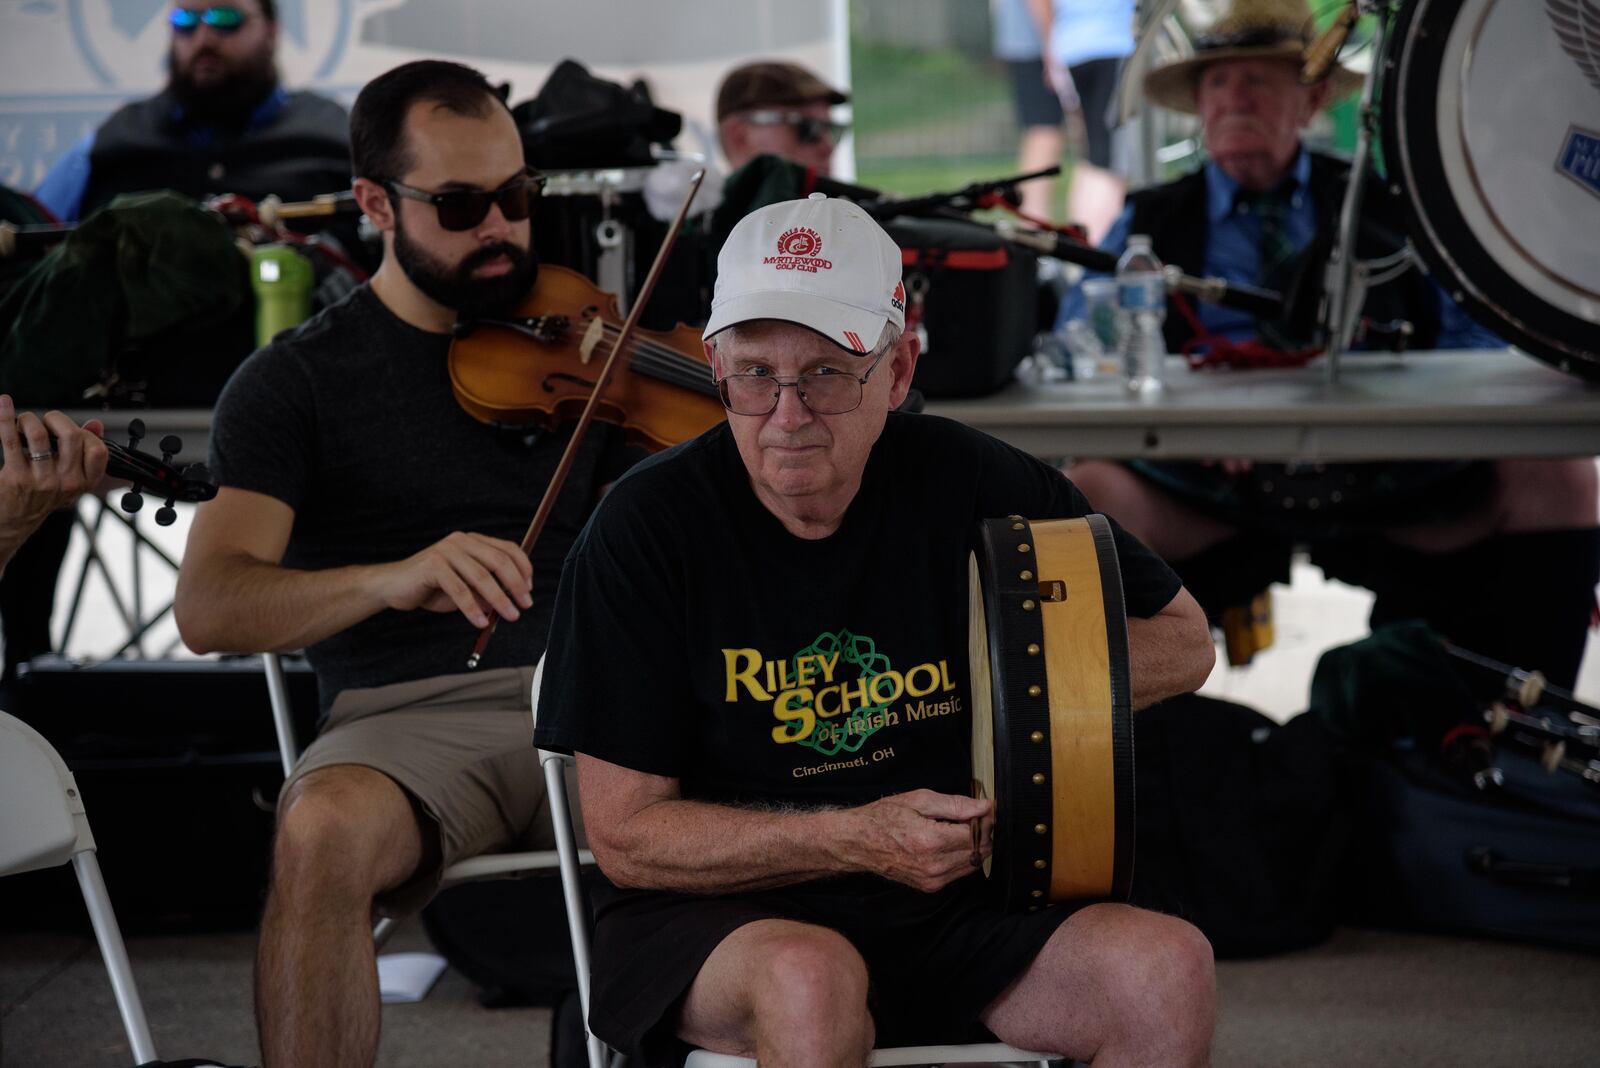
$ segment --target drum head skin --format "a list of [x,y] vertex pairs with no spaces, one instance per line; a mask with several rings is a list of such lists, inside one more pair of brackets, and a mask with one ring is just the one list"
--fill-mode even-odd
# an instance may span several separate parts
[[1107,520],[1094,516],[1031,523],[1019,516],[983,521],[970,565],[969,663],[973,694],[973,793],[995,800],[994,851],[983,869],[1004,908],[1034,910],[1056,901],[1126,898],[1131,885],[1134,836],[1133,749],[1125,614],[1115,547]]
[[1474,317],[1520,347],[1570,373],[1600,380],[1600,34],[1591,0],[1409,0],[1397,19],[1383,89],[1384,148],[1392,178],[1406,206],[1414,242],[1442,286]]

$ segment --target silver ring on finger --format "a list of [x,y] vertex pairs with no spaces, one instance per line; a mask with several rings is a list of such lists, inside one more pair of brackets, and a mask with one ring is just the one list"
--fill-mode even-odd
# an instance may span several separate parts
[[46,451],[40,452],[30,452],[27,454],[30,461],[43,461],[53,459],[53,453]]

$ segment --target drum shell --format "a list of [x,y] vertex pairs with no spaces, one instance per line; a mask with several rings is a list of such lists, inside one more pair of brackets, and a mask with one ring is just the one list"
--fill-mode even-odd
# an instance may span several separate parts
[[[992,781],[996,812],[992,856],[986,867],[996,899],[1008,909],[1035,908],[1056,901],[1126,897],[1131,886],[1134,836],[1133,750],[1125,617],[1114,543],[1105,517],[1031,523],[1018,517],[983,521],[973,556],[975,616],[981,600],[982,640],[988,652],[988,677],[973,667],[974,717],[987,716],[993,731]],[[1057,585],[1065,599],[1051,599]]]

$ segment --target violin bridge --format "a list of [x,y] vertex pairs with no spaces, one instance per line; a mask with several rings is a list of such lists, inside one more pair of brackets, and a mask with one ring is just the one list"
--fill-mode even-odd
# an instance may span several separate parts
[[603,340],[605,322],[598,316],[591,320],[580,343],[579,350],[581,362],[586,365],[590,362],[597,348]]

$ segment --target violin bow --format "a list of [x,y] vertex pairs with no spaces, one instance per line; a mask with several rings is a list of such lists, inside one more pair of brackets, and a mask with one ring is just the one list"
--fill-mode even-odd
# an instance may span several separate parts
[[[599,374],[594,388],[579,418],[521,544],[522,553],[529,555],[553,509],[557,498],[575,460],[577,451],[610,381],[617,360],[630,341],[642,312],[647,305],[670,252],[706,173],[703,167],[692,176],[688,193],[668,229],[653,263],[635,299],[628,316]],[[499,614],[489,612],[489,623],[481,628],[467,664],[469,670],[479,666],[485,649],[499,622]]]

